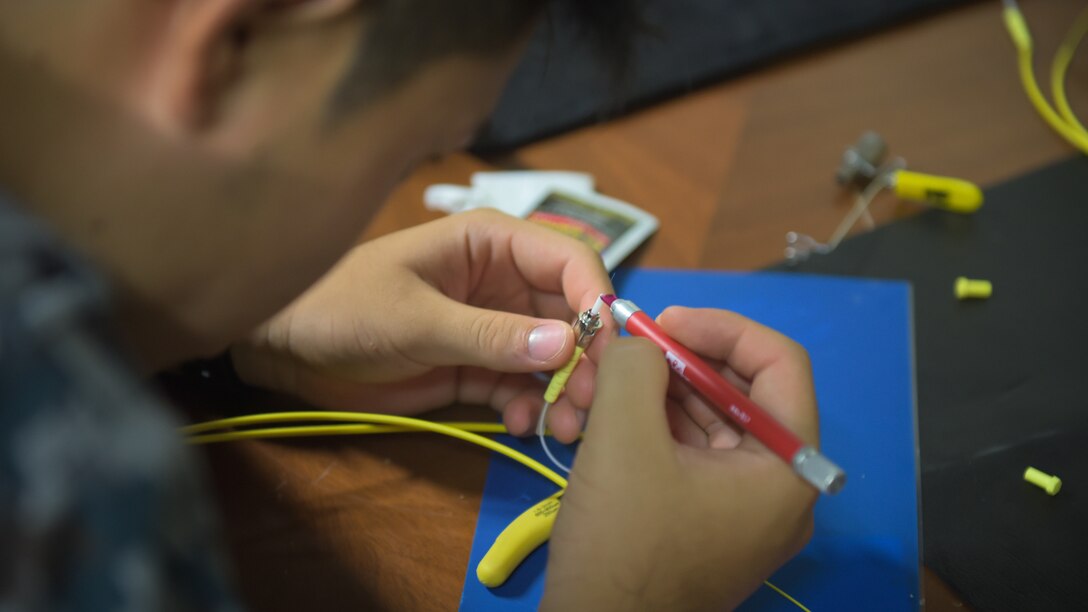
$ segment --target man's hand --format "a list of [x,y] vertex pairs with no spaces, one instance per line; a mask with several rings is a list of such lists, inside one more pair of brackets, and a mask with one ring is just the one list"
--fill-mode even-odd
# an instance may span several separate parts
[[[575,312],[590,307],[600,293],[612,291],[609,279],[598,255],[580,242],[534,224],[489,210],[459,214],[377,239],[354,249],[315,286],[255,333],[248,342],[231,349],[235,367],[246,382],[292,393],[316,404],[342,409],[407,413],[418,412],[456,402],[488,404],[504,413],[504,422],[513,434],[530,434],[540,409],[543,385],[529,374],[561,368],[575,351],[571,323]],[[592,363],[588,363],[568,387],[568,392],[549,412],[549,423],[559,439],[571,441],[580,433],[592,392]],[[606,342],[597,341],[592,353],[597,354]]]
[[[726,423],[697,395],[681,385],[670,386],[668,369],[659,348],[644,339],[613,339],[600,359],[593,410],[552,537],[543,608],[548,610],[719,609],[736,606],[782,563],[798,552],[810,536],[816,492],[793,473],[790,467],[755,439]],[[723,372],[804,440],[815,446],[818,437],[815,398],[807,354],[800,346],[780,334],[731,312],[671,307],[657,319],[670,335],[696,352],[724,364]]]

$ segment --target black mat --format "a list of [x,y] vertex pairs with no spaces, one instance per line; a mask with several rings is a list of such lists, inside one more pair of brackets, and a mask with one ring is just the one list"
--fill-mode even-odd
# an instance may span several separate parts
[[525,56],[509,84],[491,120],[472,148],[477,153],[494,152],[599,120],[758,66],[793,52],[867,32],[940,8],[962,3],[967,0],[775,0],[645,0],[644,15],[651,32],[638,36],[630,74],[620,93],[608,76],[610,72],[594,54],[590,43],[560,15],[542,22],[534,33]]
[[[1078,157],[987,190],[985,206],[973,217],[933,211],[845,241],[836,251],[791,268],[802,272],[907,279],[913,283],[914,299],[925,562],[979,610],[1084,610],[1088,604],[1088,570],[1083,559],[1088,551],[1088,271],[1088,158]],[[993,280],[994,296],[987,301],[959,302],[953,296],[953,279],[960,275]],[[1055,498],[1022,481],[1022,472],[1030,465],[1062,477],[1064,486]]]

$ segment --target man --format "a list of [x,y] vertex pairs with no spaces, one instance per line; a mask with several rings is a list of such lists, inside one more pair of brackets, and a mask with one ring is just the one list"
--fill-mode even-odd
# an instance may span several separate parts
[[[490,404],[514,434],[528,434],[540,406],[540,386],[529,374],[562,366],[574,349],[568,318],[611,287],[597,256],[578,243],[522,221],[484,212],[458,215],[351,248],[370,216],[396,181],[421,160],[462,146],[486,116],[516,60],[542,2],[407,0],[39,0],[3,3],[0,16],[0,185],[3,189],[3,288],[4,433],[0,469],[0,524],[14,538],[0,555],[0,602],[16,608],[232,608],[236,602],[214,559],[215,544],[195,477],[159,402],[124,367],[100,329],[110,328],[127,363],[145,374],[225,350],[243,381],[291,393],[320,405],[418,412],[456,402]],[[721,422],[697,396],[667,392],[668,373],[658,351],[642,340],[598,341],[548,418],[559,439],[572,440],[593,411],[552,540],[545,607],[559,609],[685,609],[736,605],[808,538],[814,493],[764,447]],[[795,343],[736,314],[676,308],[659,319],[678,340],[720,363],[751,395],[813,444],[816,440],[815,401],[806,355]],[[628,15],[621,2],[570,3],[607,34]]]

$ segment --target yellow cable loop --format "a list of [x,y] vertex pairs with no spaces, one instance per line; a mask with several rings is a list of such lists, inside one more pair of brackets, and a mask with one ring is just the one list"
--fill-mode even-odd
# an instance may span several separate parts
[[1051,90],[1057,110],[1067,124],[1083,133],[1088,134],[1088,130],[1082,125],[1069,105],[1066,95],[1065,88],[1066,73],[1078,47],[1088,31],[1088,7],[1081,11],[1060,47],[1055,54],[1052,65],[1051,78]]
[[1018,7],[1007,5],[1003,11],[1005,22],[1011,38],[1018,51],[1019,69],[1022,84],[1029,99],[1040,115],[1056,132],[1081,151],[1088,154],[1088,135],[1067,124],[1054,110],[1043,95],[1036,81],[1033,69],[1031,36],[1026,23]]
[[[255,414],[207,421],[179,428],[190,444],[197,445],[251,439],[312,436],[372,434],[427,431],[449,436],[479,445],[504,455],[535,471],[565,490],[567,483],[566,479],[533,459],[510,447],[473,433],[508,433],[502,424],[475,422],[437,422],[414,418],[382,414],[326,411],[299,411],[292,412]],[[211,433],[205,433],[234,427],[311,421],[333,421],[341,424],[280,427]],[[805,612],[812,612],[797,600],[771,582],[764,580],[764,584]],[[344,420],[356,425],[343,424]]]
[[[322,418],[324,411],[297,411],[295,412],[256,414],[221,419],[189,425],[178,429],[181,433],[191,436],[204,432],[235,427],[290,422],[323,421],[334,421],[341,422],[345,419],[332,419]],[[503,434],[508,433],[506,427],[500,423],[467,421],[427,421],[476,433]],[[420,432],[419,428],[413,425],[383,425],[364,422],[353,427],[363,428],[354,433],[362,434],[373,433],[403,433]],[[366,415],[367,413],[353,413],[352,414]],[[286,414],[289,418],[282,418]]]
[[[420,433],[420,428],[372,424],[338,424],[336,425],[287,426],[191,435],[187,440],[190,444],[199,445],[248,439],[281,438],[287,437],[353,435],[404,433]],[[475,433],[501,434],[507,432],[503,425],[495,423],[462,423],[446,422],[442,424]]]
[[[242,416],[216,420],[181,428],[182,433],[188,435],[223,428],[247,425],[256,425],[283,422],[314,421],[334,421],[397,426],[445,435],[478,445],[503,455],[535,471],[562,488],[566,488],[567,480],[549,468],[532,458],[507,446],[477,434],[442,423],[394,415],[367,413],[324,411],[302,411],[300,412],[268,413]],[[245,432],[230,432],[222,435],[245,434]],[[244,439],[243,435],[239,437],[230,439]],[[248,436],[253,439],[262,436]]]

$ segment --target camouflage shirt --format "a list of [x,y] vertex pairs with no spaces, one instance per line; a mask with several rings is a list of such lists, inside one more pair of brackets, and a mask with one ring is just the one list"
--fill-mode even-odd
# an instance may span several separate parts
[[38,224],[21,214],[0,194],[0,539],[0,612],[19,610],[232,610],[239,609],[226,577],[213,515],[195,459],[182,444],[169,409],[131,372],[102,332],[108,313],[108,294],[98,276]]

